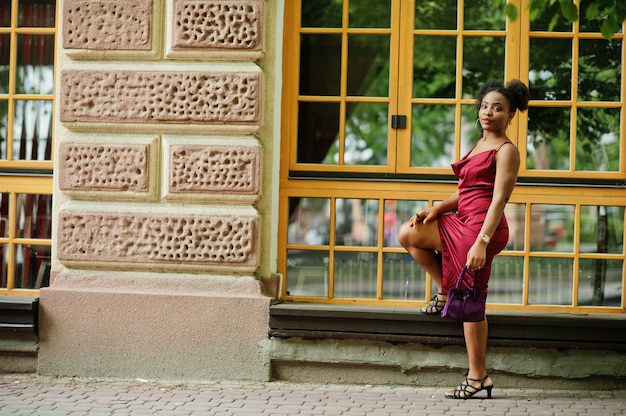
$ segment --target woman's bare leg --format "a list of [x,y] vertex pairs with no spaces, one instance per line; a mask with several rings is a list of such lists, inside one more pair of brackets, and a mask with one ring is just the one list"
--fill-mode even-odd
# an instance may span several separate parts
[[407,251],[424,269],[431,277],[441,292],[442,278],[442,272],[440,260],[435,251],[441,252],[441,241],[438,228],[438,222],[435,220],[426,224],[418,223],[413,227],[410,221],[403,224],[398,231],[398,237],[401,244]]

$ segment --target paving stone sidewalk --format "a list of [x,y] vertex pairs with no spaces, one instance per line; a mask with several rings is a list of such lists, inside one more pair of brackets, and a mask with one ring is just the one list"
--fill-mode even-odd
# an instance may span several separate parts
[[[74,416],[85,415],[164,415],[168,416],[187,415],[199,416],[270,415],[274,416],[293,415],[387,416],[402,415],[475,415],[506,416],[537,415],[586,415],[609,416],[626,414],[626,391],[585,391],[498,389],[494,387],[492,399],[451,400],[445,399],[441,388],[394,386],[308,384],[278,382],[256,383],[249,382],[169,383],[138,379],[130,380],[100,380],[65,378],[50,378],[27,375],[0,375],[0,415]],[[482,391],[479,397],[486,397]]]

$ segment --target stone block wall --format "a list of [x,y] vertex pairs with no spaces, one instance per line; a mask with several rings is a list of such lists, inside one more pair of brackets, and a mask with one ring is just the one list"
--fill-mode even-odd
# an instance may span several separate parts
[[[41,337],[39,371],[45,374],[97,376],[133,376],[141,372],[163,378],[215,378],[268,379],[269,373],[260,356],[249,356],[266,336],[269,302],[259,278],[270,270],[267,252],[260,249],[269,238],[264,213],[271,204],[271,195],[261,192],[271,181],[272,162],[271,83],[272,52],[265,47],[264,28],[272,25],[263,13],[271,2],[260,0],[132,0],[120,1],[60,0],[56,82],[57,112],[55,131],[54,250],[50,287],[41,291]],[[86,362],[91,348],[96,355],[113,354],[124,344],[141,351],[159,350],[159,363],[146,359],[116,364],[115,357],[108,357],[100,370]],[[123,326],[136,327],[138,318],[142,326],[162,328],[157,332],[146,331],[144,342],[124,338]],[[213,308],[228,308],[229,320],[204,320]],[[188,333],[191,327],[201,333],[187,344],[176,333]],[[110,350],[95,343],[111,330]],[[85,305],[108,305],[109,313],[101,315]],[[190,314],[188,303],[192,301],[206,317]],[[207,354],[211,351],[232,351],[231,357]],[[94,315],[86,319],[75,319],[82,309]],[[166,342],[176,358],[167,363]],[[184,365],[175,351],[183,348],[186,352]],[[224,371],[224,359],[238,368]],[[168,312],[160,310],[167,297]],[[115,331],[109,317],[116,316]]]

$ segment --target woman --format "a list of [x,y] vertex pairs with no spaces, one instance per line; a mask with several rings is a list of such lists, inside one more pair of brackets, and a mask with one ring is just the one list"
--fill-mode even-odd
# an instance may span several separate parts
[[[475,278],[477,287],[486,294],[493,259],[508,243],[508,227],[504,214],[504,209],[516,183],[520,163],[519,152],[506,135],[506,131],[517,110],[524,111],[528,106],[529,94],[528,87],[518,80],[512,80],[506,86],[500,81],[492,80],[482,86],[477,95],[478,117],[482,130],[482,136],[471,150],[459,161],[451,165],[459,181],[458,190],[439,204],[416,214],[398,230],[399,241],[433,279],[439,289],[431,304],[421,310],[425,314],[439,315],[444,307],[449,289],[455,285],[462,267],[467,266],[469,272],[464,280],[465,287],[472,287]],[[488,326],[486,317],[482,322],[463,322],[463,328],[469,364],[468,373],[464,381],[454,390],[446,393],[446,397],[456,399],[468,399],[484,389],[490,399],[493,382],[486,371],[486,354]],[[452,215],[442,215],[455,211]]]

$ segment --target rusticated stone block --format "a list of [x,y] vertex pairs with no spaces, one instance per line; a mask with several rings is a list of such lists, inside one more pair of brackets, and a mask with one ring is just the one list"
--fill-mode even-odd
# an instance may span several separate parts
[[258,218],[254,216],[230,216],[172,215],[149,213],[136,213],[128,214],[62,211],[58,215],[57,256],[61,262],[103,262],[181,264],[203,266],[239,266],[251,268],[257,266],[257,240]]
[[61,122],[70,122],[164,123],[223,124],[221,123],[258,124],[260,119],[260,73],[246,73],[167,72],[65,70],[61,72],[60,113]]
[[260,152],[258,147],[223,146],[182,145],[171,145],[170,150],[169,191],[173,193],[202,193],[206,192],[249,195],[259,193],[259,156]]
[[143,144],[131,145],[76,143],[61,143],[59,150],[59,186],[61,190],[74,190],[83,191],[98,190],[147,192],[149,187],[148,145]]
[[116,50],[151,50],[152,0],[127,0],[123,1],[113,0],[63,0],[63,47],[67,49]]
[[175,0],[173,16],[173,36],[172,45],[173,49],[197,48],[212,50],[261,50],[261,39],[262,15],[263,2],[254,0],[240,1],[205,1]]

